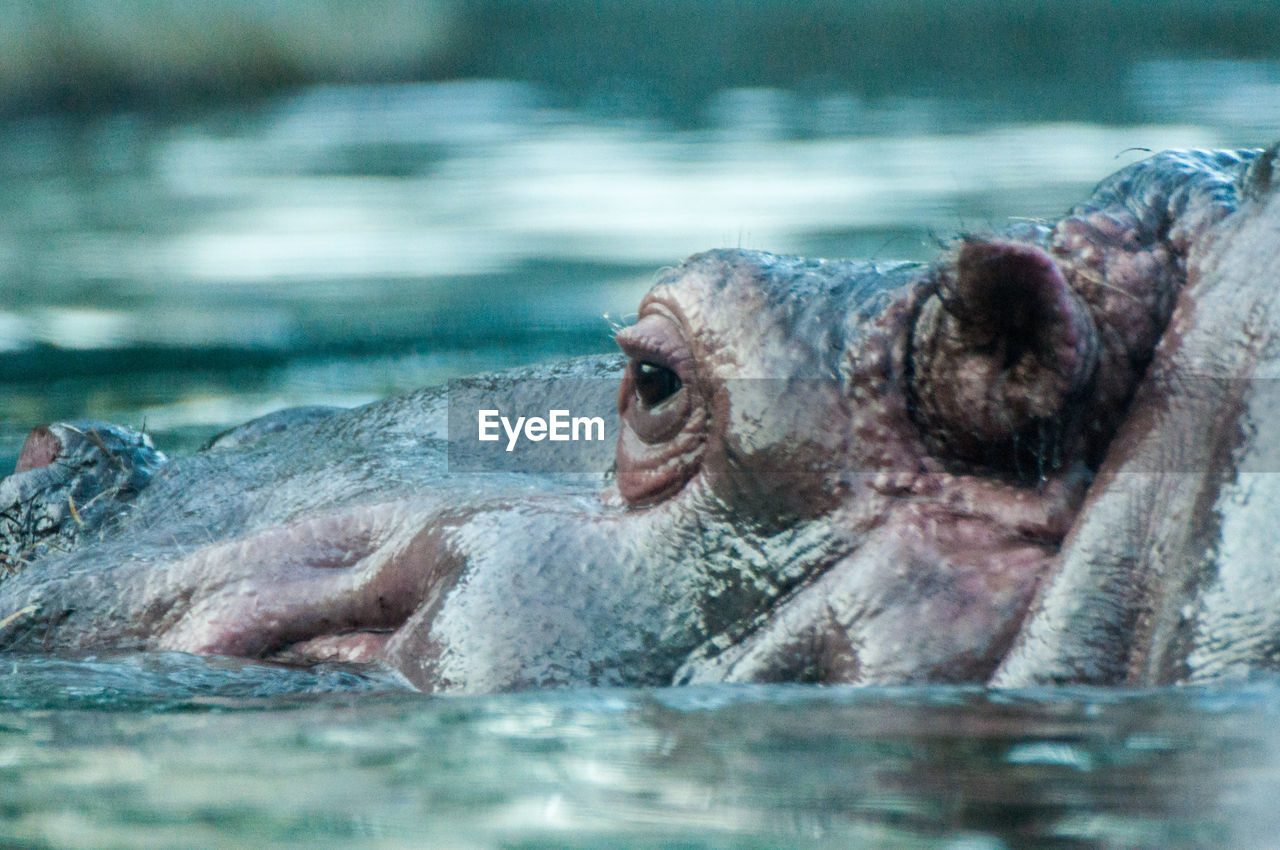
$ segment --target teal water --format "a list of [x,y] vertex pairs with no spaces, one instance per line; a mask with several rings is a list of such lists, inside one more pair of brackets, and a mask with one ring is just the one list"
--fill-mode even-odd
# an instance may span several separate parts
[[[718,0],[451,4],[378,0],[359,24],[339,7],[230,1],[206,8],[138,1],[121,5],[53,3],[0,11],[0,197],[0,466],[11,463],[28,428],[39,422],[87,416],[148,428],[169,451],[189,450],[223,427],[285,405],[354,404],[477,371],[611,349],[610,327],[631,313],[657,268],[709,247],[734,246],[839,257],[913,259],[931,256],[957,232],[993,230],[1013,220],[1057,216],[1107,173],[1163,147],[1262,146],[1280,131],[1280,13],[1250,3],[1102,4],[978,2],[881,5]],[[28,42],[45,31],[58,32],[67,60],[56,67]],[[272,65],[247,30],[302,58]]]
[[1089,689],[998,692],[952,687],[873,689],[784,686],[721,686],[632,691],[551,691],[478,698],[427,698],[397,691],[392,680],[361,679],[338,670],[304,673],[169,655],[78,664],[21,658],[0,691],[0,842],[32,846],[261,846],[766,847],[1269,846],[1280,828],[1273,792],[1280,775],[1280,685],[1268,680],[1225,690],[1190,688],[1137,692]]
[[[1280,10],[1253,3],[833,3],[729,2],[371,3],[357,21],[335,4],[47,4],[0,15],[0,469],[11,468],[26,430],[41,422],[90,416],[146,429],[166,452],[188,452],[220,429],[288,404],[358,404],[464,374],[612,349],[611,326],[626,321],[657,270],[701,249],[727,246],[883,260],[929,258],[954,235],[1062,213],[1104,175],[1163,147],[1263,146],[1280,135]],[[437,700],[408,692],[395,676],[336,668],[305,671],[164,655],[83,660],[0,658],[0,844],[23,846],[817,846],[1268,846],[1280,831],[1273,805],[1279,765],[1276,682],[1153,691],[722,687],[643,691],[562,691]],[[60,34],[61,65],[31,47],[36,32]]]

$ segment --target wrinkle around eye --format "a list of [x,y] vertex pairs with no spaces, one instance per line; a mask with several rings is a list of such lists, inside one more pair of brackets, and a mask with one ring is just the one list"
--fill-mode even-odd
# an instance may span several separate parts
[[615,333],[615,342],[624,353],[634,361],[646,362],[672,371],[686,385],[692,378],[691,370],[693,357],[689,344],[677,322],[663,313],[649,313],[634,324]]
[[617,449],[617,480],[620,493],[625,501],[635,507],[647,506],[661,502],[679,492],[701,467],[706,435],[707,418],[705,409],[695,408],[673,435],[663,441],[647,442],[631,428],[625,427],[620,431]]
[[694,355],[679,323],[666,311],[656,309],[616,335],[618,345],[630,359],[619,388],[618,409],[622,425],[617,446],[617,480],[620,494],[633,508],[654,505],[678,493],[701,466],[708,418],[703,396],[696,381]]

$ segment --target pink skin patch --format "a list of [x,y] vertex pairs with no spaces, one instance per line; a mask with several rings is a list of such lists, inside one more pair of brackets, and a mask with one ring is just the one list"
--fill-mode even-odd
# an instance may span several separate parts
[[280,661],[306,664],[321,662],[367,663],[378,660],[393,632],[389,629],[384,632],[359,631],[347,634],[323,636],[292,645],[278,655]]
[[61,441],[45,426],[40,426],[31,430],[23,444],[14,470],[15,474],[48,466],[56,460],[63,448]]

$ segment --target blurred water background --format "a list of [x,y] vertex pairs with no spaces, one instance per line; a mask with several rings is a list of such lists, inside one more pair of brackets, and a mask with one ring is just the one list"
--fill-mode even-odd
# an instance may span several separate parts
[[701,249],[730,246],[859,258],[926,258],[957,231],[993,229],[1015,218],[1057,216],[1107,173],[1162,147],[1262,145],[1280,128],[1280,8],[1249,2],[1015,2],[1011,0],[894,3],[760,0],[541,0],[537,2],[320,2],[248,0],[45,0],[0,8],[0,464],[10,465],[29,426],[87,415],[147,429],[170,451],[185,451],[224,426],[290,403],[354,404],[467,372],[611,349],[608,316],[625,321],[656,269]]
[[[727,246],[881,260],[929,258],[953,235],[1061,213],[1108,173],[1164,147],[1264,146],[1280,135],[1280,5],[1240,0],[910,0],[898,3],[785,0],[368,0],[360,4],[298,0],[34,0],[0,8],[0,469],[10,469],[27,429],[45,421],[93,416],[148,430],[162,449],[181,454],[223,427],[288,404],[355,404],[471,372],[612,349],[609,323],[626,320],[658,268],[697,250]],[[399,692],[396,682],[338,670],[304,673],[164,656],[77,662],[10,659],[0,690],[0,843],[27,846],[238,846],[260,842],[390,846],[837,846],[857,843],[982,848],[1046,842],[1061,846],[1209,846],[1222,840],[1265,847],[1276,834],[1277,686],[1267,682],[1214,691],[988,693],[944,688],[865,691],[782,688],[550,693],[434,701]]]

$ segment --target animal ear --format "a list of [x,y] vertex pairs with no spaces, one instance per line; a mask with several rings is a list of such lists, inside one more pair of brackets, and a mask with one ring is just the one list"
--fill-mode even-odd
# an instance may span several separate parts
[[20,450],[15,469],[15,474],[47,466],[53,463],[63,451],[63,445],[61,441],[46,424],[35,428],[30,431]]
[[1045,459],[1057,453],[1074,424],[1073,411],[1092,382],[1098,359],[1098,333],[1087,307],[1069,286],[1052,258],[1037,246],[1018,242],[969,240],[962,246],[954,263],[939,271],[937,293],[926,301],[914,325],[910,357],[910,389],[914,412],[930,451],[942,458],[1027,473],[1044,470]]

